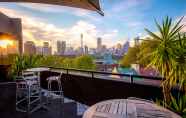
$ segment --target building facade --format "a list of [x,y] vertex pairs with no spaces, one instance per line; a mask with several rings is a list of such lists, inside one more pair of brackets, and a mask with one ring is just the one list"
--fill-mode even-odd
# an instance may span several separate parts
[[52,55],[52,48],[49,46],[49,42],[44,42],[43,45],[43,50],[42,51],[43,55]]
[[57,55],[64,55],[66,50],[66,41],[57,41]]
[[102,40],[99,36],[99,38],[97,38],[97,53],[101,53],[102,47]]
[[14,37],[15,38],[11,40],[15,40],[18,42],[18,46],[17,44],[19,52],[21,55],[23,52],[23,46],[22,31],[22,22],[20,18],[11,18],[0,12],[0,37],[2,33],[3,34],[8,34]]
[[24,44],[24,54],[31,55],[36,54],[36,47],[34,42],[32,41],[26,41]]

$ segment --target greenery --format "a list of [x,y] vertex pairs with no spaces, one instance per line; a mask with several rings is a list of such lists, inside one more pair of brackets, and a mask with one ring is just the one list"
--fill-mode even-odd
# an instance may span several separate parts
[[64,57],[49,55],[51,56],[41,56],[41,58],[38,63],[38,66],[42,66],[53,67],[63,67],[63,63],[62,63],[64,59]]
[[21,75],[22,71],[28,68],[38,67],[36,66],[40,63],[38,63],[41,58],[40,56],[36,55],[30,55],[32,56],[24,55],[22,56],[18,55],[13,56],[15,57],[11,57],[13,58],[12,69],[12,73],[13,77]]
[[176,113],[177,113],[183,117],[184,118],[186,118],[186,95],[178,95],[178,97],[175,97],[171,96],[171,102],[169,103],[167,103],[163,100],[156,100],[156,102],[157,104],[165,107],[175,112]]
[[145,29],[149,34],[153,40],[157,41],[157,48],[150,53],[149,53],[151,60],[149,66],[154,66],[161,74],[164,79],[162,84],[163,86],[163,90],[165,102],[168,103],[171,101],[171,88],[175,85],[176,85],[178,81],[182,83],[185,78],[185,70],[186,68],[185,63],[186,63],[184,49],[185,44],[182,45],[183,42],[184,44],[185,37],[181,36],[180,35],[181,30],[183,27],[184,26],[180,24],[182,20],[182,18],[175,24],[173,24],[172,19],[168,17],[166,17],[163,21],[162,25],[160,25],[156,20],[156,25],[158,29],[159,32],[158,33],[154,33],[147,29]]
[[151,55],[151,51],[152,52],[157,48],[158,44],[158,42],[157,41],[150,38],[147,38],[143,40],[140,45],[139,48],[140,51],[138,53],[139,61],[138,61],[140,65],[143,65],[144,67],[148,66],[148,65],[151,61],[152,59],[150,53]]
[[158,42],[157,41],[150,38],[145,38],[138,46],[130,47],[126,55],[124,55],[122,59],[120,61],[121,66],[126,67],[130,67],[131,64],[137,64],[137,63],[145,67],[150,63],[152,59],[151,60],[150,53],[152,52],[157,48],[158,44]]
[[139,47],[135,46],[137,47],[130,47],[126,55],[124,55],[120,62],[120,65],[124,67],[130,67],[131,64],[139,63],[137,62],[138,60]]
[[[143,40],[139,45],[129,48],[128,53],[124,56],[120,62],[122,66],[128,67],[132,64],[137,63],[145,67],[152,67],[159,71],[163,79],[162,81],[163,93],[164,101],[163,99],[164,106],[184,116],[186,111],[186,101],[185,97],[186,93],[186,34],[182,32],[182,28],[184,27],[181,23],[181,22],[183,18],[180,19],[175,23],[174,24],[172,18],[168,17],[166,17],[163,21],[161,25],[156,21],[155,21],[158,31],[155,33],[149,30],[150,29],[144,29],[146,30],[150,37]],[[179,85],[180,89],[180,90],[184,90],[185,94],[184,96],[180,96],[177,98],[172,97],[171,91],[172,87],[177,86],[175,85]]]
[[89,56],[82,56],[75,58],[74,64],[75,62],[75,68],[83,69],[94,70],[96,66],[95,65],[93,61],[93,58]]
[[83,55],[85,56],[80,56],[75,58],[71,58],[56,56],[50,56],[32,55],[15,55],[10,57],[12,60],[8,63],[12,63],[12,75],[14,79],[17,76],[21,75],[22,71],[29,68],[44,66],[47,67],[57,67],[70,68],[83,69],[94,70],[96,67],[94,63],[93,62],[93,58],[91,56]]

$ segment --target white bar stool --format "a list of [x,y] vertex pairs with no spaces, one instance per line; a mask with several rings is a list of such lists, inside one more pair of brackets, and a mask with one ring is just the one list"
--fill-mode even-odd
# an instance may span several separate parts
[[[62,105],[64,102],[64,97],[62,87],[61,81],[62,73],[62,71],[59,76],[51,76],[47,78],[48,83],[48,87],[47,102],[48,105],[49,101],[49,97],[53,96],[51,95],[53,92],[53,95],[58,95],[61,100]],[[53,82],[57,82],[58,90],[52,90],[52,84]]]

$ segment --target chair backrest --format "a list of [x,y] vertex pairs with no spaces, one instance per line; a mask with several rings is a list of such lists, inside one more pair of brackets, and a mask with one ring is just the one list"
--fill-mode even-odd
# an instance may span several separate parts
[[63,72],[60,72],[59,78],[60,77],[61,78],[63,74]]
[[39,77],[33,72],[22,72],[22,75],[24,80],[28,80],[37,79]]

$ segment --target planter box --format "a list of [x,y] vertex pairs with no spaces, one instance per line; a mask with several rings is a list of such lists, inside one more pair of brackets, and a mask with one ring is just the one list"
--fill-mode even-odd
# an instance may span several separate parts
[[15,117],[16,109],[16,83],[14,82],[1,82],[0,85],[0,118],[13,118]]
[[0,65],[0,82],[6,82],[10,81],[11,77],[10,79],[9,74],[11,66],[12,65]]

